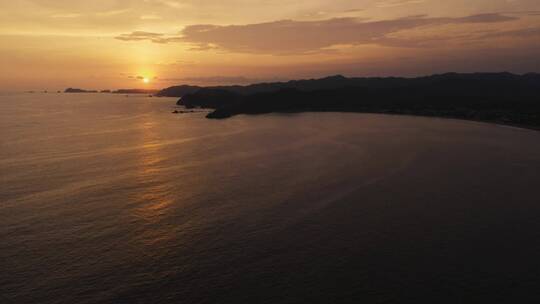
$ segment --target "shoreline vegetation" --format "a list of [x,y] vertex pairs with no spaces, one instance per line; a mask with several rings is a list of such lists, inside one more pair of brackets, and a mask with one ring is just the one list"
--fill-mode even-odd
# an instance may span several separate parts
[[205,117],[213,119],[222,119],[241,114],[288,113],[311,112],[348,112],[394,114],[449,118],[495,123],[531,129],[540,129],[540,74],[531,73],[522,75],[507,73],[480,73],[468,74],[449,73],[415,78],[347,78],[339,75],[318,79],[256,84],[245,86],[198,87],[194,86],[181,86],[171,87],[158,92],[155,96],[181,97],[177,104],[189,108],[204,108],[213,110]]

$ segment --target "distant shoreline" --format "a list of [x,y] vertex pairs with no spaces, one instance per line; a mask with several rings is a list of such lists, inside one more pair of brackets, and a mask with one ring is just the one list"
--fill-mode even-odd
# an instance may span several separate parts
[[[101,93],[118,94],[149,94],[153,95],[158,93],[161,90],[151,89],[128,89],[108,90],[110,89],[102,90],[89,90],[77,88],[68,88],[63,91],[63,93],[73,94],[86,93],[96,93],[103,94]],[[60,91],[57,92],[60,93]]]
[[[241,115],[256,116],[260,115],[281,114],[291,114],[314,113],[339,113],[362,114],[384,115],[395,116],[406,116],[410,117],[431,118],[450,120],[456,120],[461,121],[481,123],[485,124],[496,125],[503,127],[510,127],[519,129],[536,131],[540,132],[540,126],[529,125],[508,123],[509,122],[472,119],[460,117],[448,116],[430,115],[426,115],[411,113],[399,113],[381,112],[339,111],[300,111],[296,112],[272,112],[266,113],[248,114],[244,113],[238,114],[231,116],[217,119],[224,119],[231,118],[234,116]],[[196,111],[194,112],[178,112],[179,114],[192,113],[201,113]]]
[[[342,110],[332,111],[314,111],[306,110],[304,111],[274,112],[260,113],[239,113],[229,116],[216,118],[207,116],[207,118],[216,119],[225,119],[230,118],[237,115],[250,115],[281,114],[290,114],[313,113],[346,113],[369,114],[383,115],[400,116],[421,117],[428,118],[432,118],[447,119],[483,123],[511,127],[536,131],[540,131],[540,126],[536,125],[532,125],[515,123],[496,120],[477,119],[455,116],[436,115],[436,114],[431,115],[419,113],[412,113],[408,112],[406,113],[375,111],[346,111]],[[209,115],[213,113],[215,112],[210,112]]]
[[[404,116],[426,118],[432,118],[448,120],[455,120],[460,121],[480,123],[484,124],[497,125],[503,127],[510,127],[519,129],[536,131],[540,132],[540,126],[523,125],[508,123],[500,121],[479,120],[473,119],[464,118],[447,116],[439,116],[431,115],[433,116],[426,115],[407,113],[393,113],[371,112],[332,112],[335,113],[346,113],[369,114],[379,115],[400,116]],[[304,113],[322,113],[320,112],[297,112],[293,114],[299,113],[297,114]],[[331,112],[325,112],[328,113],[333,113]]]

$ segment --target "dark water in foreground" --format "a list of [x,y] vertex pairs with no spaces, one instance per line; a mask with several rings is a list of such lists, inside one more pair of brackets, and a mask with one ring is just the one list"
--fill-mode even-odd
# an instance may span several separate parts
[[172,115],[172,99],[102,95],[34,95],[0,95],[0,303],[330,303],[334,302],[375,303],[527,303],[540,298],[540,132],[472,122],[397,116],[327,113],[288,115],[243,116],[218,121],[204,119],[204,113]]

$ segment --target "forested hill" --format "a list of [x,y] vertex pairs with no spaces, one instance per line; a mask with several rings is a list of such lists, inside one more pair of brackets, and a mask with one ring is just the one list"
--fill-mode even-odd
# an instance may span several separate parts
[[214,87],[200,88],[193,93],[185,94],[177,103],[190,108],[198,107],[215,109],[207,116],[211,118],[224,118],[239,114],[256,114],[278,112],[331,111],[408,114],[459,118],[489,121],[527,126],[536,128],[540,127],[540,74],[517,75],[508,73],[487,73],[465,74],[450,73],[416,78],[349,78],[337,76],[314,80],[304,80],[279,83],[258,84],[249,86]]

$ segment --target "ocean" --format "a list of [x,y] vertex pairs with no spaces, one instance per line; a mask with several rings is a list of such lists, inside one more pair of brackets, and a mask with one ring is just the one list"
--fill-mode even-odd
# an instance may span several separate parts
[[106,94],[5,94],[0,96],[0,303],[452,303],[527,303],[540,301],[540,132],[471,121],[403,116],[345,113],[315,113],[238,116],[223,120],[206,120],[206,111],[173,115],[176,99]]

